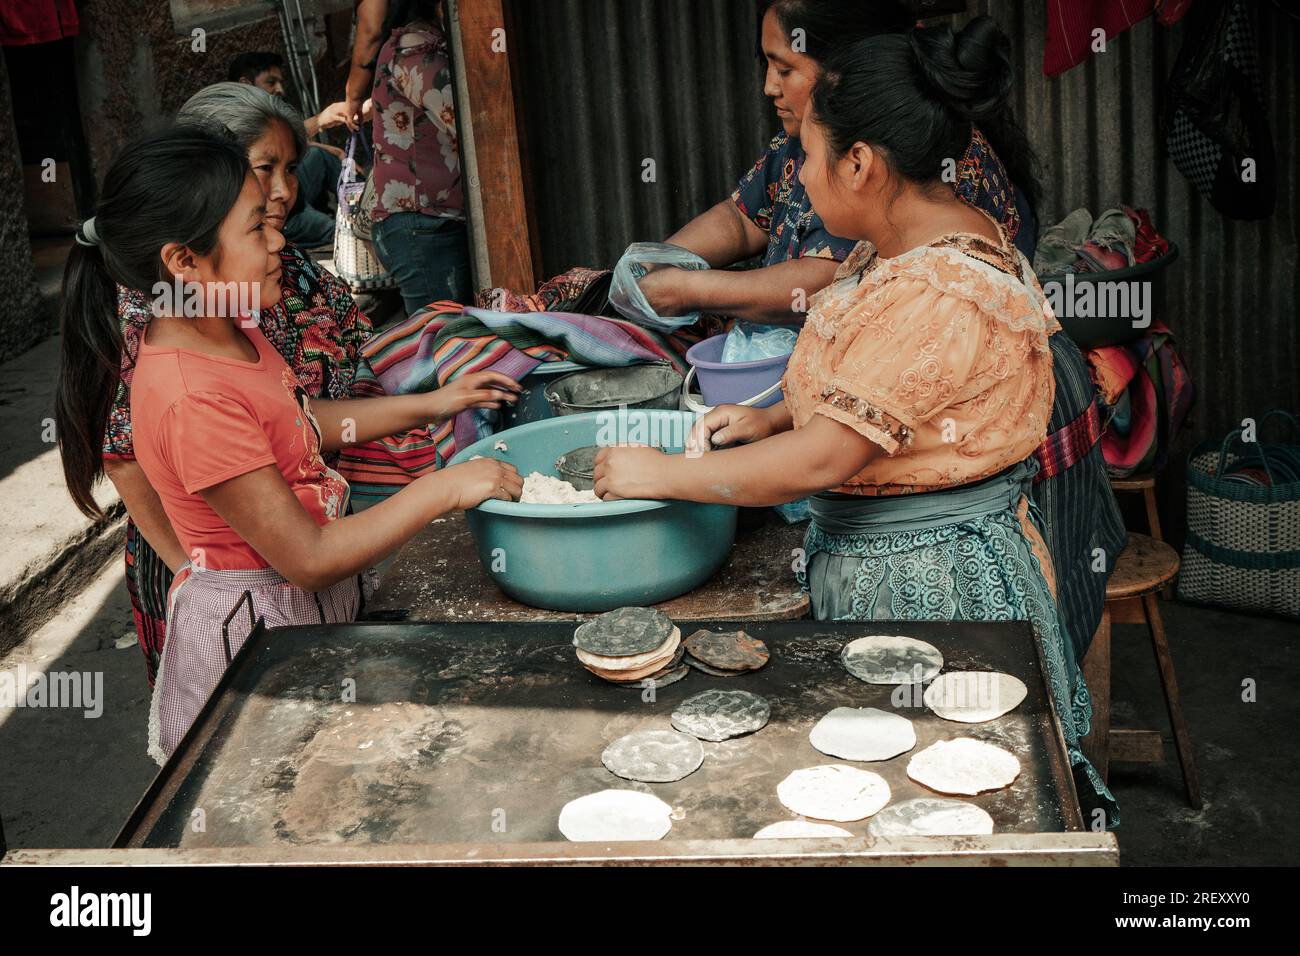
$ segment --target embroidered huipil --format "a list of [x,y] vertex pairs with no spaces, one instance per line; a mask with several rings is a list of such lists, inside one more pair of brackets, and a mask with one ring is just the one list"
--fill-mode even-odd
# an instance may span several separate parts
[[1044,439],[1053,401],[1052,361],[1047,337],[1059,327],[1027,267],[1002,230],[1001,245],[973,235],[951,235],[888,260],[879,258],[870,243],[861,243],[838,270],[836,280],[814,298],[782,384],[796,429],[820,414],[852,427],[885,451],[837,491],[866,495],[887,495],[944,489],[987,478],[1027,458]]
[[[731,197],[738,210],[769,236],[762,264],[768,266],[803,257],[817,257],[843,261],[856,243],[830,234],[808,200],[806,190],[798,176],[806,155],[799,140],[781,131],[771,141],[766,151],[740,180]],[[957,163],[954,191],[962,200],[999,221],[1011,239],[1017,239],[1023,222],[1017,192],[991,145],[978,129],[973,129],[970,143]]]

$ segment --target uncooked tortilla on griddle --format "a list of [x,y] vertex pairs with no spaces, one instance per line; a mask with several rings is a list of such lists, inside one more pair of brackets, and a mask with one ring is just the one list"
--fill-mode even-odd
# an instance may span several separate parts
[[900,715],[869,707],[863,708],[837,707],[819,720],[810,733],[809,740],[813,747],[828,756],[857,761],[878,761],[887,760],[912,749],[916,744],[916,735],[910,720]]
[[940,793],[970,795],[1003,788],[1014,782],[1020,771],[1020,762],[1014,755],[997,746],[969,738],[938,741],[910,758],[907,769],[908,776],[918,783]]
[[889,785],[879,774],[843,765],[833,764],[795,770],[778,785],[777,794],[781,803],[794,813],[819,820],[843,822],[861,820],[876,813],[887,804],[891,796]]
[[660,840],[671,830],[671,806],[651,794],[630,790],[608,789],[570,801],[562,808],[558,822],[559,831],[571,842]]
[[987,671],[956,671],[940,675],[925,691],[923,701],[935,714],[944,719],[966,723],[977,723],[995,719],[1015,709],[1027,696],[1027,686],[1016,677],[1003,673]]

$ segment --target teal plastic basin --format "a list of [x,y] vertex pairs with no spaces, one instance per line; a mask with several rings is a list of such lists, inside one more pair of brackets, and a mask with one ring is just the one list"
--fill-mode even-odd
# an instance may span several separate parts
[[[571,505],[524,504],[493,499],[465,512],[481,564],[506,595],[531,606],[566,612],[600,612],[623,606],[655,604],[689,592],[710,578],[724,564],[734,541],[737,516],[736,507],[676,501],[631,500]],[[476,455],[498,458],[513,464],[523,476],[535,471],[558,477],[554,460],[577,447],[626,441],[655,445],[671,452],[681,452],[695,414],[669,410],[622,410],[559,417],[533,422],[499,432],[456,453],[450,464],[460,463]],[[497,441],[505,442],[506,450],[493,448]]]

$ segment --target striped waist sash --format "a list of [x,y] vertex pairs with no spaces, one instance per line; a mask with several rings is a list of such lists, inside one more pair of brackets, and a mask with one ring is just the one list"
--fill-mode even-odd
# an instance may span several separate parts
[[1033,481],[1037,483],[1063,473],[1090,453],[1100,439],[1102,430],[1096,399],[1088,404],[1087,408],[1071,422],[1048,435],[1044,442],[1036,449],[1034,455],[1039,465],[1039,470]]

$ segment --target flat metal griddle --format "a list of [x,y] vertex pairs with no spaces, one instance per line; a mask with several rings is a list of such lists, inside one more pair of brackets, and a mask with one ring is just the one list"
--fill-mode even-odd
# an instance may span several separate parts
[[[744,677],[716,678],[696,672],[645,700],[641,690],[610,685],[581,668],[574,655],[571,624],[359,624],[259,630],[246,644],[182,745],[152,785],[115,842],[116,847],[175,848],[394,849],[454,845],[482,846],[489,857],[522,845],[558,843],[591,858],[593,846],[568,844],[556,828],[559,811],[568,800],[609,787],[653,792],[677,810],[667,842],[746,840],[764,825],[793,817],[776,799],[777,784],[793,769],[837,761],[812,749],[807,732],[835,706],[873,706],[891,711],[894,687],[866,685],[844,672],[838,657],[846,641],[871,633],[899,633],[929,641],[942,650],[948,670],[1001,670],[1024,681],[1029,695],[1015,711],[989,723],[967,725],[941,720],[916,702],[903,711],[915,724],[918,751],[936,740],[966,735],[998,744],[1018,755],[1023,771],[1011,788],[969,799],[992,814],[996,834],[1049,834],[1083,830],[1077,800],[1030,628],[1026,623],[891,623],[748,622],[744,629],[768,643],[769,665]],[[603,768],[599,755],[608,743],[633,730],[667,728],[675,704],[712,686],[745,689],[769,697],[773,713],[767,728],[745,738],[705,744],[702,769],[674,784],[640,784],[620,779]],[[907,778],[907,754],[882,763],[856,764],[885,776],[894,802],[931,793]],[[865,837],[866,821],[840,825]],[[735,623],[718,622],[701,626],[734,631]],[[354,685],[355,702],[342,697]],[[773,841],[816,845],[825,841]]]

